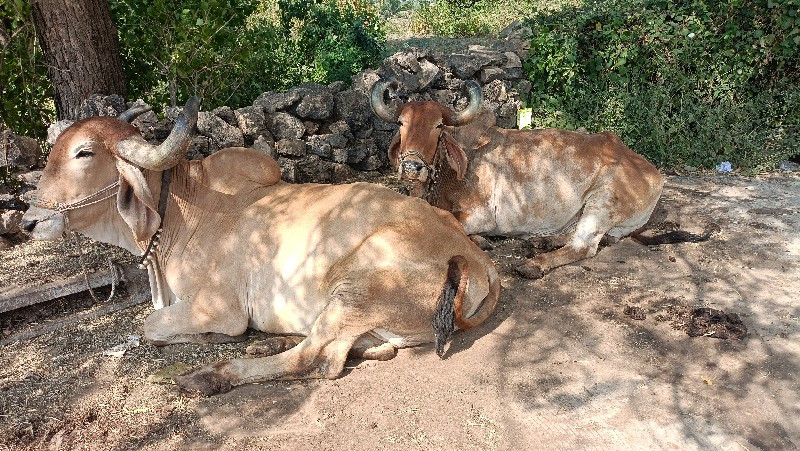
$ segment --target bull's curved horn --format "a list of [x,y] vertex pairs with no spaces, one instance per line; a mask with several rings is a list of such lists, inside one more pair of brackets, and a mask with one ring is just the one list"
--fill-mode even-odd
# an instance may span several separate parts
[[116,147],[118,155],[131,163],[146,169],[157,170],[163,170],[175,166],[185,155],[195,130],[200,102],[198,97],[193,96],[187,102],[183,111],[179,116],[170,134],[164,142],[158,146],[151,145],[138,136],[119,142]]
[[468,106],[462,111],[458,113],[453,112],[450,119],[446,125],[453,126],[463,126],[475,119],[483,103],[483,97],[482,90],[479,84],[472,80],[464,82],[467,88],[470,101]]
[[395,112],[390,109],[386,104],[383,98],[385,92],[388,87],[396,88],[397,84],[395,81],[378,80],[373,86],[371,90],[370,100],[371,106],[376,115],[385,121],[391,123],[396,121]]
[[129,123],[133,121],[137,117],[142,114],[152,110],[152,106],[142,103],[137,103],[122,113],[118,117],[118,119]]

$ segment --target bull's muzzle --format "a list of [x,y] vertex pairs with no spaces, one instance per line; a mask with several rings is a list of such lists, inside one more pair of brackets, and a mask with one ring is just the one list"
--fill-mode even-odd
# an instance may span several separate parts
[[421,153],[417,151],[408,151],[399,156],[399,161],[398,173],[400,180],[409,181],[424,183],[434,175],[434,168],[425,162]]
[[424,181],[428,176],[427,166],[422,162],[415,159],[413,160],[406,160],[401,163],[400,174],[401,179],[410,180],[415,180]]
[[27,235],[36,240],[53,240],[62,238],[66,230],[65,219],[64,215],[58,212],[31,206],[23,216],[21,223],[21,227]]
[[35,227],[38,223],[38,219],[24,219],[24,217],[21,221],[21,228],[27,233],[32,233]]

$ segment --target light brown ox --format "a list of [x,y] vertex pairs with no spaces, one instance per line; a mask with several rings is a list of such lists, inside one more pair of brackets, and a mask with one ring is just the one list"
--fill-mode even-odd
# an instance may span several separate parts
[[655,167],[628,147],[613,133],[588,134],[556,129],[512,130],[496,127],[494,114],[481,110],[482,92],[476,82],[467,82],[471,104],[459,114],[435,102],[407,102],[392,112],[383,99],[390,81],[378,81],[371,91],[371,104],[377,116],[401,126],[388,148],[389,159],[413,196],[423,197],[434,205],[452,212],[469,235],[512,236],[525,238],[563,235],[564,247],[532,257],[516,269],[524,276],[536,279],[554,268],[594,256],[604,233],[616,240],[634,232],[647,222],[661,194],[663,178]]
[[[478,325],[490,315],[499,299],[499,277],[492,263],[466,235],[449,213],[374,184],[324,185],[294,185],[281,182],[277,162],[259,152],[243,148],[226,148],[201,161],[183,160],[197,116],[198,102],[191,99],[167,141],[158,148],[145,142],[132,125],[113,118],[98,117],[76,122],[57,139],[38,187],[39,202],[24,215],[24,227],[35,239],[57,239],[70,229],[141,255],[161,224],[163,232],[148,265],[155,305],[164,307],[151,312],[143,325],[146,339],[157,345],[185,342],[221,342],[233,340],[249,327],[274,334],[300,334],[306,338],[279,337],[254,348],[272,356],[225,361],[199,368],[175,380],[182,386],[212,395],[236,385],[265,380],[339,376],[349,351],[367,358],[391,359],[397,348],[435,341],[439,356],[453,328],[466,329]],[[172,173],[163,222],[156,211],[165,170]]]

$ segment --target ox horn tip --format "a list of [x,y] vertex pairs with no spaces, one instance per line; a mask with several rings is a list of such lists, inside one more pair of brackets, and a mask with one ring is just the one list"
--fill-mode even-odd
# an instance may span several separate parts
[[383,97],[387,87],[392,87],[393,89],[397,89],[398,84],[396,80],[386,80],[380,79],[373,86],[370,93],[370,103],[372,108],[376,115],[385,121],[390,122],[395,122],[395,112],[391,110],[385,102]]
[[201,103],[201,99],[197,96],[191,96],[187,101],[185,107],[185,109],[195,110],[199,110],[200,105]]

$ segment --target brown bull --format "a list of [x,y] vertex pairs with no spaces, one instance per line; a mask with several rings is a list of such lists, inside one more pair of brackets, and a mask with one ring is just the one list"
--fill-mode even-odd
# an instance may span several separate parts
[[35,239],[56,239],[70,229],[145,257],[156,309],[144,322],[145,338],[155,344],[232,341],[249,327],[269,333],[306,336],[300,341],[284,335],[255,348],[272,356],[226,361],[203,367],[176,379],[180,385],[212,395],[235,385],[271,379],[335,377],[341,372],[349,350],[367,358],[390,359],[398,348],[434,341],[439,355],[454,328],[466,329],[480,324],[492,313],[499,296],[499,278],[491,261],[473,244],[450,214],[377,185],[292,185],[281,182],[279,168],[273,159],[251,149],[227,148],[201,161],[184,161],[197,114],[198,102],[192,99],[166,142],[158,147],[147,144],[130,124],[113,118],[93,118],[77,122],[57,139],[38,187],[39,200],[24,216],[24,227]]
[[526,277],[536,278],[556,267],[593,256],[605,234],[615,239],[634,233],[647,222],[661,194],[663,178],[655,167],[628,147],[613,133],[588,134],[556,129],[512,130],[496,127],[494,114],[481,110],[482,92],[476,82],[467,82],[471,102],[463,112],[457,113],[435,102],[407,102],[392,113],[383,98],[391,82],[379,80],[371,91],[371,104],[377,116],[401,126],[388,148],[389,159],[413,196],[423,197],[434,205],[452,212],[468,234],[514,236],[523,238],[566,235],[563,247],[528,260],[516,269]]

